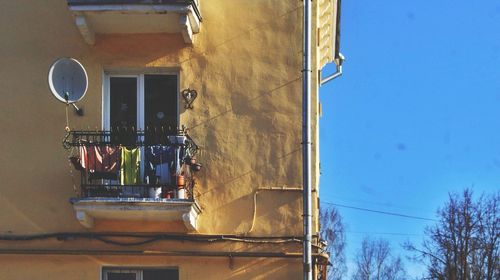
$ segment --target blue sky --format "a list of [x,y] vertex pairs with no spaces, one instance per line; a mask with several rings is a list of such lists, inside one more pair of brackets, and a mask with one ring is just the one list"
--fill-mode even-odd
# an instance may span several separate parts
[[[459,0],[410,1],[392,0],[379,1],[343,1],[342,18],[341,51],[346,57],[343,76],[321,87],[320,92],[323,114],[320,122],[321,176],[321,201],[424,217],[434,218],[436,210],[446,201],[448,192],[459,191],[472,186],[476,194],[500,190],[500,0],[471,1]],[[407,240],[420,243],[424,227],[431,222],[377,214],[345,208],[339,208],[347,225],[348,259],[352,262],[363,236],[382,237],[390,241],[395,253],[405,255],[398,245]],[[418,275],[419,266],[407,264],[411,275]],[[326,74],[334,71],[332,65],[323,70]]]

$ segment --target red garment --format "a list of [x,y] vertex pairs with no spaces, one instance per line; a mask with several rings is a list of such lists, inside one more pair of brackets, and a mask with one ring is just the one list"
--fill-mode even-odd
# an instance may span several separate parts
[[91,146],[87,147],[83,146],[80,149],[81,161],[82,167],[88,171],[93,173],[94,172],[115,173],[118,171],[119,155],[120,152],[118,148],[110,146]]

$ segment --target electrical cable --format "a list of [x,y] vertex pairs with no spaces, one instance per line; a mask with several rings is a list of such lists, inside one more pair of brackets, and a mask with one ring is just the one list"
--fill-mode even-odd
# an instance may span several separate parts
[[387,215],[395,216],[413,219],[423,220],[437,222],[437,220],[428,218],[415,216],[398,213],[392,212],[383,211],[370,209],[353,206],[346,205],[323,201],[320,202],[323,203],[340,207],[345,208],[375,213]]
[[[140,256],[176,256],[211,257],[227,257],[232,258],[236,257],[259,258],[302,258],[302,254],[298,252],[266,251],[262,252],[248,251],[240,251],[236,252],[230,251],[163,251],[121,250],[90,250],[86,249],[82,250],[54,249],[0,249],[0,255],[8,254],[9,255],[15,254],[24,255],[96,255],[101,256],[106,255],[129,256],[133,255]],[[328,259],[328,255],[324,253],[312,253],[313,256],[316,261],[325,263]]]
[[410,212],[419,210],[419,208],[414,205],[408,205],[410,204],[403,205],[398,203],[394,203],[393,201],[389,202],[388,200],[382,201],[377,201],[361,199],[350,196],[343,196],[335,195],[334,199],[336,203],[351,205],[349,204],[365,205],[369,208],[379,208],[377,207],[385,208],[387,207],[394,211]]
[[124,246],[134,246],[143,245],[157,241],[162,239],[156,237],[152,238],[141,241],[135,242],[122,242],[105,238],[101,237],[92,237],[95,239],[100,241],[104,243],[115,245]]
[[375,235],[385,235],[402,236],[424,236],[421,234],[405,233],[401,233],[383,232],[368,232],[350,231],[346,231],[346,233],[357,234]]
[[[61,241],[72,240],[80,238],[100,241],[104,243],[122,246],[133,246],[142,245],[158,241],[180,241],[203,242],[220,242],[227,241],[248,243],[269,244],[296,243],[301,243],[303,239],[293,236],[272,236],[268,237],[264,236],[254,237],[242,237],[235,235],[186,235],[164,234],[125,233],[98,233],[76,232],[64,232],[60,233],[53,233],[29,235],[0,235],[0,241],[29,241],[51,239],[56,239]],[[110,238],[125,238],[144,239],[139,241],[119,241]]]
[[70,131],[69,116],[68,110],[69,104],[70,103],[67,103],[65,108],[65,112],[66,122],[65,131],[68,132]]

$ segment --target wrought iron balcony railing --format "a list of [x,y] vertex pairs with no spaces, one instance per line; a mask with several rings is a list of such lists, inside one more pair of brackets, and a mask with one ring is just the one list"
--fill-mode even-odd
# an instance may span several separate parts
[[155,130],[137,131],[133,129],[116,129],[112,131],[72,131],[67,134],[63,142],[64,147],[71,150],[70,160],[76,170],[81,171],[81,179],[80,198],[106,198],[127,199],[136,198],[152,200],[178,199],[194,201],[193,189],[195,185],[194,172],[201,168],[195,157],[198,147],[190,137],[182,131],[173,135]]

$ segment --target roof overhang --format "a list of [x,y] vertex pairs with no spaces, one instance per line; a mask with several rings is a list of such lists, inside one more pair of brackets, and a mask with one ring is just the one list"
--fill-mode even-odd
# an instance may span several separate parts
[[341,58],[340,51],[340,38],[341,6],[341,0],[319,0],[318,5],[318,38],[317,36],[318,44],[318,59],[317,64],[319,69],[323,68],[326,64],[334,62],[336,63]]

